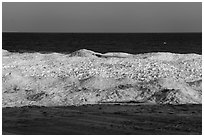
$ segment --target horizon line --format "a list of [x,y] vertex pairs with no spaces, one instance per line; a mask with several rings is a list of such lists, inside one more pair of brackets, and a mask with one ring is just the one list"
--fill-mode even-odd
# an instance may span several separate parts
[[202,33],[202,31],[200,32],[192,32],[194,31],[190,32],[192,31],[186,32],[29,32],[15,31],[2,31],[2,33]]

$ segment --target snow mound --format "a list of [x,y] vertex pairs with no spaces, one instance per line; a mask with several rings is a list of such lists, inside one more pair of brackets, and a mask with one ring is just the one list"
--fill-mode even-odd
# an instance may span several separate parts
[[168,61],[172,61],[185,60],[190,59],[188,58],[192,59],[200,57],[199,55],[193,54],[179,54],[164,52],[165,53],[158,52],[160,53],[153,53],[149,59],[153,60]]
[[85,49],[81,49],[81,50],[76,51],[70,54],[70,57],[98,57],[95,55],[100,55],[102,54],[89,50]]
[[119,52],[112,52],[103,54],[89,50],[85,49],[80,49],[82,50],[78,50],[70,54],[70,57],[94,57],[109,58],[113,57],[120,58],[126,58],[134,56],[131,54]]
[[4,56],[12,54],[8,51],[6,50],[5,50],[2,49],[2,55]]

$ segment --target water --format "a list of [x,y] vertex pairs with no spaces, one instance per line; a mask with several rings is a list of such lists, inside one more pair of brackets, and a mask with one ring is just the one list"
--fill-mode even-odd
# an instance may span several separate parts
[[7,50],[14,52],[38,52],[47,53],[52,52],[69,53],[81,49],[87,49],[102,53],[111,52],[125,52],[134,54],[152,52],[162,52],[185,53],[193,53],[202,54],[202,33],[2,33],[3,40],[2,47]]

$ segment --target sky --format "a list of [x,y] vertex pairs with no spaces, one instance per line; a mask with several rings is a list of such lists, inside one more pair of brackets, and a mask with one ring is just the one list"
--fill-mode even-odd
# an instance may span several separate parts
[[156,2],[152,3],[148,2],[122,2],[104,3],[97,2],[93,3],[87,2],[79,2],[75,3],[67,2],[25,2],[3,2],[2,7],[2,31],[5,32],[9,31],[26,32],[117,32],[127,32],[131,33],[146,32],[202,32],[202,2],[162,2],[164,3]]

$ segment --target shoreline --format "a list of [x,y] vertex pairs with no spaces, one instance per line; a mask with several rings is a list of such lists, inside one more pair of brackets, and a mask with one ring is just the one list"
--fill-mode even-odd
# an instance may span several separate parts
[[35,135],[117,135],[198,135],[202,134],[202,67],[201,63],[202,59],[202,55],[190,54],[154,53],[135,55],[124,53],[109,53],[103,54],[84,49],[67,54],[54,53],[50,54],[30,53],[13,53],[3,50],[2,81],[2,134]]
[[3,108],[3,134],[5,133],[27,135],[72,135],[92,135],[90,134],[99,135],[166,135],[182,135],[186,134],[193,135],[202,134],[202,105],[188,105],[140,105],[134,106],[112,105],[88,105],[78,106],[56,107],[34,107],[8,108]]

